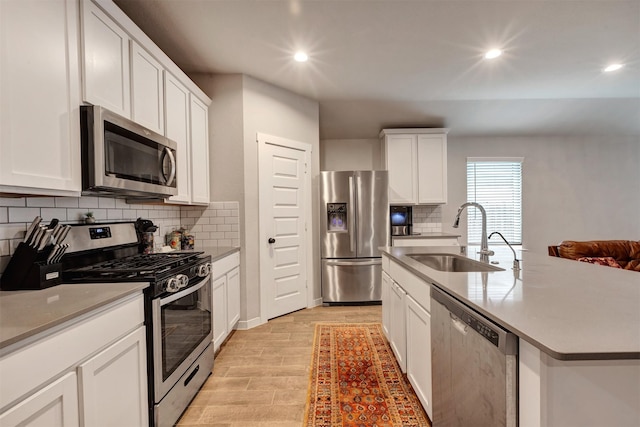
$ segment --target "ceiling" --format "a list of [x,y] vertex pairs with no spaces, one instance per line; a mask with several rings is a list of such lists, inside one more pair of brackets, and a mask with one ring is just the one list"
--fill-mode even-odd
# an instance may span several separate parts
[[[470,1],[444,0],[114,0],[130,18],[187,73],[242,73],[319,101],[320,109],[320,139],[375,138],[383,127],[450,127],[450,136],[545,135],[640,135],[640,1],[534,0]],[[503,49],[503,55],[491,61],[483,59],[483,53],[494,46]],[[299,64],[291,58],[297,50],[305,50],[311,59]],[[614,61],[626,64],[617,72],[603,73],[603,68]]]

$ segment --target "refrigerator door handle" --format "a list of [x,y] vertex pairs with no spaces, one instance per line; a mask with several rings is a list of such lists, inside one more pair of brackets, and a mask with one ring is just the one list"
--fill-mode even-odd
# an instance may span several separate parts
[[381,258],[371,260],[363,261],[352,261],[330,260],[326,260],[326,265],[331,266],[364,266],[381,265]]
[[350,242],[350,251],[355,252],[356,227],[355,220],[355,208],[356,210],[355,202],[355,198],[354,177],[349,175],[349,202],[350,206],[348,208],[348,222]]

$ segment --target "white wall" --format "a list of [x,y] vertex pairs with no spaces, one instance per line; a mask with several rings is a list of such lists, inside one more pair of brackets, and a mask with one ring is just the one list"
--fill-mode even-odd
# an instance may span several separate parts
[[[523,170],[523,247],[542,254],[547,252],[547,247],[564,240],[621,239],[640,240],[640,139],[636,137],[542,137],[456,138],[450,136],[448,140],[448,188],[449,202],[443,209],[443,231],[453,231],[450,227],[459,205],[466,201],[466,157],[524,157]],[[465,222],[463,218],[460,231],[466,236]]]
[[[462,233],[461,243],[466,241],[466,213],[458,230],[451,228],[458,207],[466,201],[466,157],[524,157],[523,172],[523,242],[526,249],[542,253],[547,253],[547,247],[564,240],[619,239],[640,240],[640,137],[470,137],[458,138],[448,135],[448,204],[442,206],[442,232]],[[340,155],[341,145],[322,142],[322,159],[334,159]],[[353,160],[372,157],[374,148],[357,144],[359,151],[351,151],[348,158]]]
[[323,140],[320,142],[322,149],[320,155],[320,170],[336,171],[355,170],[381,170],[381,147],[379,139],[334,139],[332,140]]
[[241,282],[241,321],[253,324],[261,318],[260,305],[260,294],[261,290],[259,264],[258,157],[257,132],[312,144],[312,166],[311,164],[314,223],[309,246],[313,252],[314,264],[310,271],[310,281],[314,298],[320,298],[318,227],[317,223],[319,159],[319,107],[317,102],[247,76],[237,75],[191,75],[192,79],[213,99],[210,109],[210,160],[212,199],[240,200]]
[[[245,230],[246,258],[248,265],[259,266],[259,243],[256,239],[259,234],[258,157],[257,132],[312,144],[312,160],[311,171],[312,175],[313,227],[309,244],[314,262],[309,276],[314,298],[320,298],[319,237],[318,217],[319,201],[318,179],[319,171],[319,106],[317,102],[244,75],[243,81],[245,168]],[[248,320],[260,315],[260,288],[259,269],[253,268],[247,271],[247,310]]]

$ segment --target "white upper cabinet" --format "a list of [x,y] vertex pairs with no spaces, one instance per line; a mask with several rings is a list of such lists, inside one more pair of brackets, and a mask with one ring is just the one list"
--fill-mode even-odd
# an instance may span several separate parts
[[383,146],[384,165],[389,173],[389,204],[441,204],[447,202],[447,135],[448,129],[436,128],[416,129],[384,129],[380,134]]
[[190,98],[191,148],[192,157],[191,172],[192,202],[195,204],[208,204],[210,200],[209,189],[209,165],[208,146],[209,142],[208,119],[208,107],[192,94]]
[[[163,66],[150,54],[132,39],[131,44],[131,86],[132,108],[132,120],[151,130],[164,135],[165,122],[164,111],[165,104],[164,89]],[[171,107],[167,104],[167,109]]]
[[434,135],[417,135],[417,145],[418,201],[419,204],[438,204],[447,202],[447,138],[446,134],[436,134]]
[[104,107],[127,118],[131,118],[130,77],[129,50],[130,38],[126,32],[94,3],[88,0],[80,2],[82,6],[83,62],[83,98],[86,102]]
[[171,74],[167,72],[164,74],[165,84],[165,135],[170,139],[177,143],[177,176],[178,194],[169,198],[169,202],[189,203],[191,199],[191,160],[190,139],[189,91],[182,83]]
[[80,85],[78,50],[78,3],[72,0],[0,0],[0,112],[0,192],[68,196],[80,195],[81,185],[79,119]]

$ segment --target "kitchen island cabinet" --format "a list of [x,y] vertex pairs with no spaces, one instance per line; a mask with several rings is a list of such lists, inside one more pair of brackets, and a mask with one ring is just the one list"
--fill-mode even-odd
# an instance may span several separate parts
[[24,0],[20,1],[0,1],[0,37],[2,41],[0,45],[0,186],[0,193],[34,194],[56,196],[79,196],[81,189],[79,107],[81,102],[80,89],[80,70],[78,50],[78,2],[74,0]]
[[146,425],[148,421],[146,339],[142,290],[147,284],[116,284],[62,285],[39,291],[13,291],[0,293],[0,333],[0,424],[4,426],[23,425]]
[[[447,247],[383,247],[383,256],[389,257],[393,280],[400,274],[408,274],[425,283],[424,288],[434,286],[519,337],[518,373],[519,401],[519,426],[524,427],[554,427],[580,425],[601,425],[604,419],[607,425],[640,426],[640,334],[635,326],[640,324],[640,291],[637,272],[609,268],[527,252],[522,253],[522,271],[516,272],[510,269],[512,258],[492,258],[499,260],[505,271],[456,273],[440,271],[428,267],[406,255],[433,252],[456,253],[455,248]],[[409,297],[425,292],[415,288],[406,290]],[[393,266],[400,269],[393,273]]]
[[[429,284],[408,272],[399,264],[383,253],[382,260],[383,299],[382,304],[383,329],[401,369],[406,375],[428,416],[432,417],[431,395],[432,391],[431,370],[431,351],[430,332],[431,324],[430,315]],[[385,291],[384,287],[388,287],[389,296],[385,298]]]

